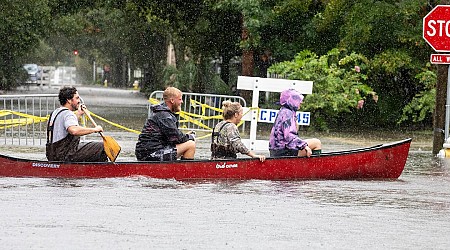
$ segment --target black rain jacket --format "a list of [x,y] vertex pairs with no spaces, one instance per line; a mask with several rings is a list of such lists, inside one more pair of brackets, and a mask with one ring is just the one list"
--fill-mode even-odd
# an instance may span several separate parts
[[150,106],[151,114],[149,118],[146,122],[136,144],[136,155],[150,154],[167,146],[171,146],[175,147],[176,144],[187,142],[190,138],[190,136],[181,132],[178,128],[179,124],[178,119],[175,114],[171,111],[165,103]]

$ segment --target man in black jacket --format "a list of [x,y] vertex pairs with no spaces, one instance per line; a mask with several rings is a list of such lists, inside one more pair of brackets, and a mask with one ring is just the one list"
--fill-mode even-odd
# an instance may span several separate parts
[[164,102],[160,104],[151,106],[151,114],[149,118],[146,122],[137,142],[135,152],[136,156],[139,161],[173,161],[180,157],[183,159],[193,159],[195,154],[195,135],[191,133],[183,134],[178,128],[179,123],[175,113],[181,111],[182,97],[182,92],[176,88],[172,87],[169,87],[164,91],[163,96]]

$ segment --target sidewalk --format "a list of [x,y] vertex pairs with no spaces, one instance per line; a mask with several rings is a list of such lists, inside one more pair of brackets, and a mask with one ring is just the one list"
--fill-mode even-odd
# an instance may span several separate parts
[[[109,88],[100,86],[80,85],[74,85],[77,89],[80,95],[85,101],[85,102],[89,101],[89,105],[93,105],[114,106],[118,105],[122,106],[147,105],[148,101],[145,95],[137,90],[129,89],[125,89]],[[4,93],[10,95],[17,94],[59,94],[59,89],[63,86],[53,86],[49,88],[48,86],[40,87],[35,85],[33,86],[25,87],[23,86],[19,87],[15,90]]]

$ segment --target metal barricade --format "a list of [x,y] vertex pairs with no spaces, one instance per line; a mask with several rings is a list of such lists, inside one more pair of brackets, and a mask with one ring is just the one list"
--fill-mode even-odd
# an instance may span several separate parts
[[[212,118],[223,114],[216,109],[222,109],[222,101],[229,100],[232,102],[239,102],[244,107],[246,107],[246,100],[239,96],[234,96],[210,94],[188,93],[183,93],[183,102],[181,110],[190,114],[189,117],[195,121],[193,122],[180,122],[180,129],[203,131],[210,131],[216,124],[222,120],[221,118]],[[155,99],[162,103],[163,99],[163,91],[155,91],[150,94],[150,99]],[[151,112],[149,103],[148,110],[148,116],[150,116]],[[245,123],[241,125],[243,133],[245,129]]]
[[35,95],[0,95],[0,108],[4,113],[3,117],[0,117],[2,121],[2,130],[0,140],[0,145],[45,145],[46,141],[46,122],[35,122],[33,117],[46,117],[59,106],[58,95],[56,94],[37,94]]

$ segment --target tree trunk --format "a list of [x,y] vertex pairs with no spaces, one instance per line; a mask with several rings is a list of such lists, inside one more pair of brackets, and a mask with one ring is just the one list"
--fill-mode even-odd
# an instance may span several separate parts
[[224,82],[226,84],[229,86],[230,86],[230,81],[229,83],[230,77],[230,61],[231,57],[229,53],[225,53],[223,54],[222,55],[222,61],[220,75],[221,78]]
[[[253,54],[254,52],[250,45],[248,49],[244,49],[242,53],[242,75],[245,76],[253,76],[254,64]],[[248,40],[250,35],[248,30],[245,26],[244,28],[243,16],[242,19],[242,35],[241,39],[244,41]],[[247,91],[243,90],[245,91],[240,91],[240,95],[245,99],[248,101],[251,99],[251,91]]]
[[112,66],[113,66],[111,71],[112,75],[111,79],[112,81],[110,84],[108,81],[108,86],[122,87],[126,85],[127,80],[125,76],[126,74],[126,70],[124,70],[124,65],[126,65],[126,61],[122,55],[120,53],[120,55],[116,57],[114,61]]
[[242,75],[245,76],[253,76],[254,64],[253,54],[253,50],[245,50],[243,51],[242,60]]
[[209,61],[204,61],[204,57],[200,57],[197,61],[197,74],[196,74],[194,82],[192,86],[192,92],[197,93],[205,93],[205,84],[207,81],[206,77],[204,77],[208,74],[210,63],[209,65]]

